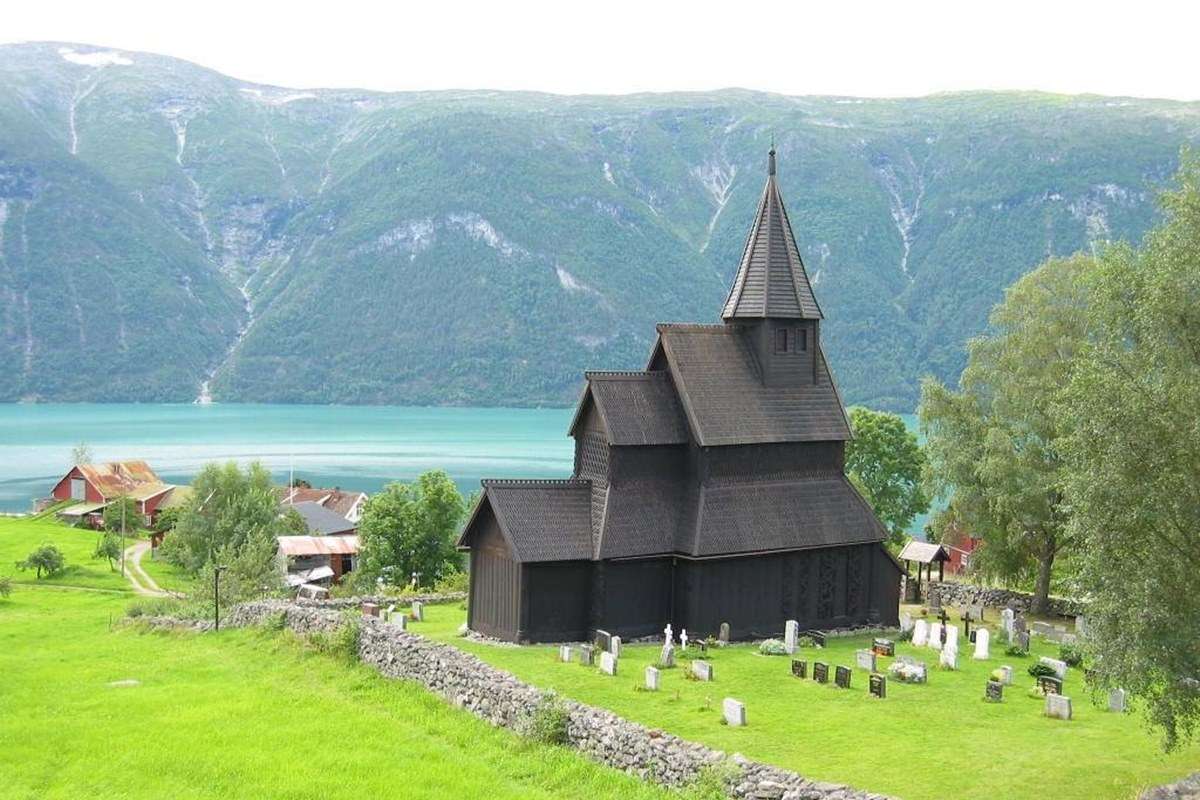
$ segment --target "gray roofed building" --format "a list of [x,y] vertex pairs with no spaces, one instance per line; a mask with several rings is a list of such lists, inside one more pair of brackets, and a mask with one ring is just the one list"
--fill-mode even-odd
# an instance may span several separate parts
[[343,516],[322,506],[318,503],[312,501],[281,505],[282,510],[294,509],[302,518],[310,531],[317,535],[325,536],[354,534],[357,529],[356,524],[349,521]]

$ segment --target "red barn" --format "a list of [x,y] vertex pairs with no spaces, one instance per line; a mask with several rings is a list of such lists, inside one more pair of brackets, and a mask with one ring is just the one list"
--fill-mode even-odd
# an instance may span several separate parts
[[131,460],[98,464],[76,465],[56,483],[51,493],[55,501],[75,500],[75,504],[63,510],[59,515],[71,519],[87,519],[94,527],[100,524],[104,507],[122,497],[130,497],[136,502],[146,524],[151,525],[158,509],[177,487],[163,482],[144,460]]

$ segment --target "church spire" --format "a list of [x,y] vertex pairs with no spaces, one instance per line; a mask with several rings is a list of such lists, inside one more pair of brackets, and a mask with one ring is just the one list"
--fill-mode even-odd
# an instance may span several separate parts
[[726,321],[772,318],[817,319],[823,318],[801,259],[778,187],[776,176],[776,156],[773,144],[768,156],[768,175],[753,227],[750,232],[739,267],[722,313],[722,318]]

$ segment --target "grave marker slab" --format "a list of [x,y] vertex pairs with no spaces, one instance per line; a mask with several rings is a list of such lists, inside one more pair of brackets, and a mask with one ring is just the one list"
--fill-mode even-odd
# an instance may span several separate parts
[[822,631],[808,630],[810,631],[805,631],[803,635],[809,638],[815,646],[822,647],[826,646],[826,636]]
[[885,699],[887,691],[887,677],[877,673],[872,673],[869,677],[869,694],[880,699]]
[[1001,626],[1009,642],[1012,643],[1013,631],[1013,624],[1015,617],[1014,611],[1010,608],[1004,608],[1001,613]]
[[970,614],[972,619],[978,622],[982,622],[984,618],[985,609],[984,605],[980,603],[970,605],[969,608]]
[[744,704],[741,702],[732,698],[725,698],[723,702],[723,715],[724,719],[729,726],[738,727],[746,725],[746,713]]
[[789,655],[794,654],[798,646],[797,642],[799,633],[799,623],[795,620],[788,620],[785,624],[785,629],[784,642],[786,651]]
[[411,617],[414,622],[424,622],[423,609],[423,603],[420,601],[413,601],[411,607]]
[[850,688],[851,682],[852,671],[847,667],[840,665],[836,667],[835,676],[835,686],[846,689]]
[[998,681],[988,680],[985,692],[985,699],[990,702],[1002,702],[1003,698],[1003,690],[1004,684]]
[[403,613],[394,613],[389,616],[388,623],[398,628],[403,631],[407,629],[407,615]]
[[941,666],[951,670],[956,670],[958,667],[958,653],[957,648],[946,646],[941,651],[939,659]]
[[1026,630],[1017,631],[1017,638],[1016,643],[1019,648],[1025,651],[1028,651],[1030,647],[1030,633]]
[[983,628],[976,631],[975,648],[973,658],[977,660],[987,660],[990,656],[990,630]]
[[900,629],[903,633],[913,629],[915,623],[912,617],[908,612],[904,612],[900,616],[899,620],[900,624]]
[[611,635],[606,631],[599,629],[598,628],[594,636],[593,645],[597,651],[607,651],[610,649]]
[[1045,715],[1051,717],[1066,720],[1072,720],[1072,703],[1070,698],[1059,694],[1047,694],[1045,700]]
[[1041,657],[1038,662],[1053,669],[1056,675],[1060,680],[1065,679],[1068,669],[1068,665],[1063,661],[1047,657]]
[[611,652],[603,651],[600,655],[600,668],[602,672],[611,676],[617,675],[618,659]]
[[1053,633],[1055,629],[1053,626],[1045,622],[1035,621],[1032,625],[1032,634],[1039,635],[1044,637]]
[[1111,712],[1124,713],[1127,709],[1127,694],[1125,689],[1117,688],[1110,691],[1108,699],[1108,710]]
[[1039,689],[1046,695],[1053,694],[1062,694],[1063,681],[1055,676],[1039,676],[1037,680]]
[[595,663],[595,647],[591,645],[583,645],[580,649],[580,664],[584,666],[593,666]]
[[670,668],[675,666],[675,651],[673,643],[664,644],[660,652],[659,661],[659,666],[665,668]]
[[877,656],[890,657],[895,657],[895,641],[883,638],[874,638],[872,645],[872,649]]
[[1001,675],[1001,682],[1005,685],[1012,685],[1013,679],[1013,668],[1008,665],[1004,665],[999,668]]
[[713,681],[713,670],[712,665],[708,662],[700,660],[695,660],[691,662],[692,673],[701,681]]
[[610,639],[610,646],[609,650],[615,657],[620,658],[621,643],[621,637],[613,635]]
[[943,647],[952,647],[957,650],[960,632],[957,626],[947,625],[944,629],[945,635]]
[[856,664],[857,668],[866,670],[870,672],[876,671],[876,666],[877,658],[874,650],[860,649],[856,651]]
[[718,640],[723,644],[729,643],[730,639],[730,626],[728,622],[721,622],[719,629]]
[[645,689],[652,691],[657,691],[659,688],[659,682],[660,674],[658,669],[652,666],[647,666],[645,670]]
[[369,602],[364,602],[361,608],[363,617],[379,617],[380,611],[378,604]]
[[791,672],[794,677],[803,679],[807,678],[807,662],[803,660],[791,660]]
[[915,620],[913,632],[912,641],[913,646],[921,647],[926,645],[928,637],[928,625],[926,621],[922,619]]
[[816,682],[824,684],[828,683],[828,664],[823,662],[814,662],[813,667],[813,678]]
[[943,632],[943,625],[939,622],[935,622],[930,625],[930,629],[928,641],[928,646],[933,649],[940,650],[943,644],[942,638]]
[[568,645],[562,645],[559,649],[559,660],[564,663],[570,663],[572,656],[572,647]]

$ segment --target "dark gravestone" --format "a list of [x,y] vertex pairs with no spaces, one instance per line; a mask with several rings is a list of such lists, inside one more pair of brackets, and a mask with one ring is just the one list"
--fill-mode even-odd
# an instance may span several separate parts
[[977,630],[972,630],[969,635],[969,639],[970,643],[975,644],[977,639]]
[[609,651],[611,647],[611,634],[603,630],[597,629],[593,643],[596,650],[603,651]]
[[869,691],[871,695],[881,699],[885,699],[887,691],[887,678],[883,675],[876,673],[872,673],[869,677]]
[[819,631],[805,631],[802,635],[807,637],[817,646],[824,647],[826,643],[826,638],[825,634]]
[[1016,643],[1019,648],[1025,651],[1029,651],[1030,641],[1030,633],[1026,630],[1018,632]]
[[699,654],[702,657],[707,655],[707,644],[704,640],[700,640],[696,642],[698,648]]
[[802,679],[807,678],[807,662],[803,660],[791,660],[791,671],[793,676]]
[[895,644],[892,640],[880,638],[873,639],[873,646],[872,648],[876,655],[880,656],[891,657],[895,657]]
[[1038,685],[1043,694],[1062,694],[1063,681],[1055,676],[1044,675],[1038,677]]
[[988,702],[1001,702],[1003,698],[1003,682],[989,680],[986,685],[985,698]]
[[580,664],[584,666],[594,666],[594,658],[595,648],[591,645],[583,645],[580,649]]
[[837,666],[835,674],[835,684],[840,688],[846,689],[850,688],[852,672],[849,668],[842,666]]
[[828,664],[821,662],[814,662],[813,669],[813,679],[819,683],[823,684],[828,683]]

